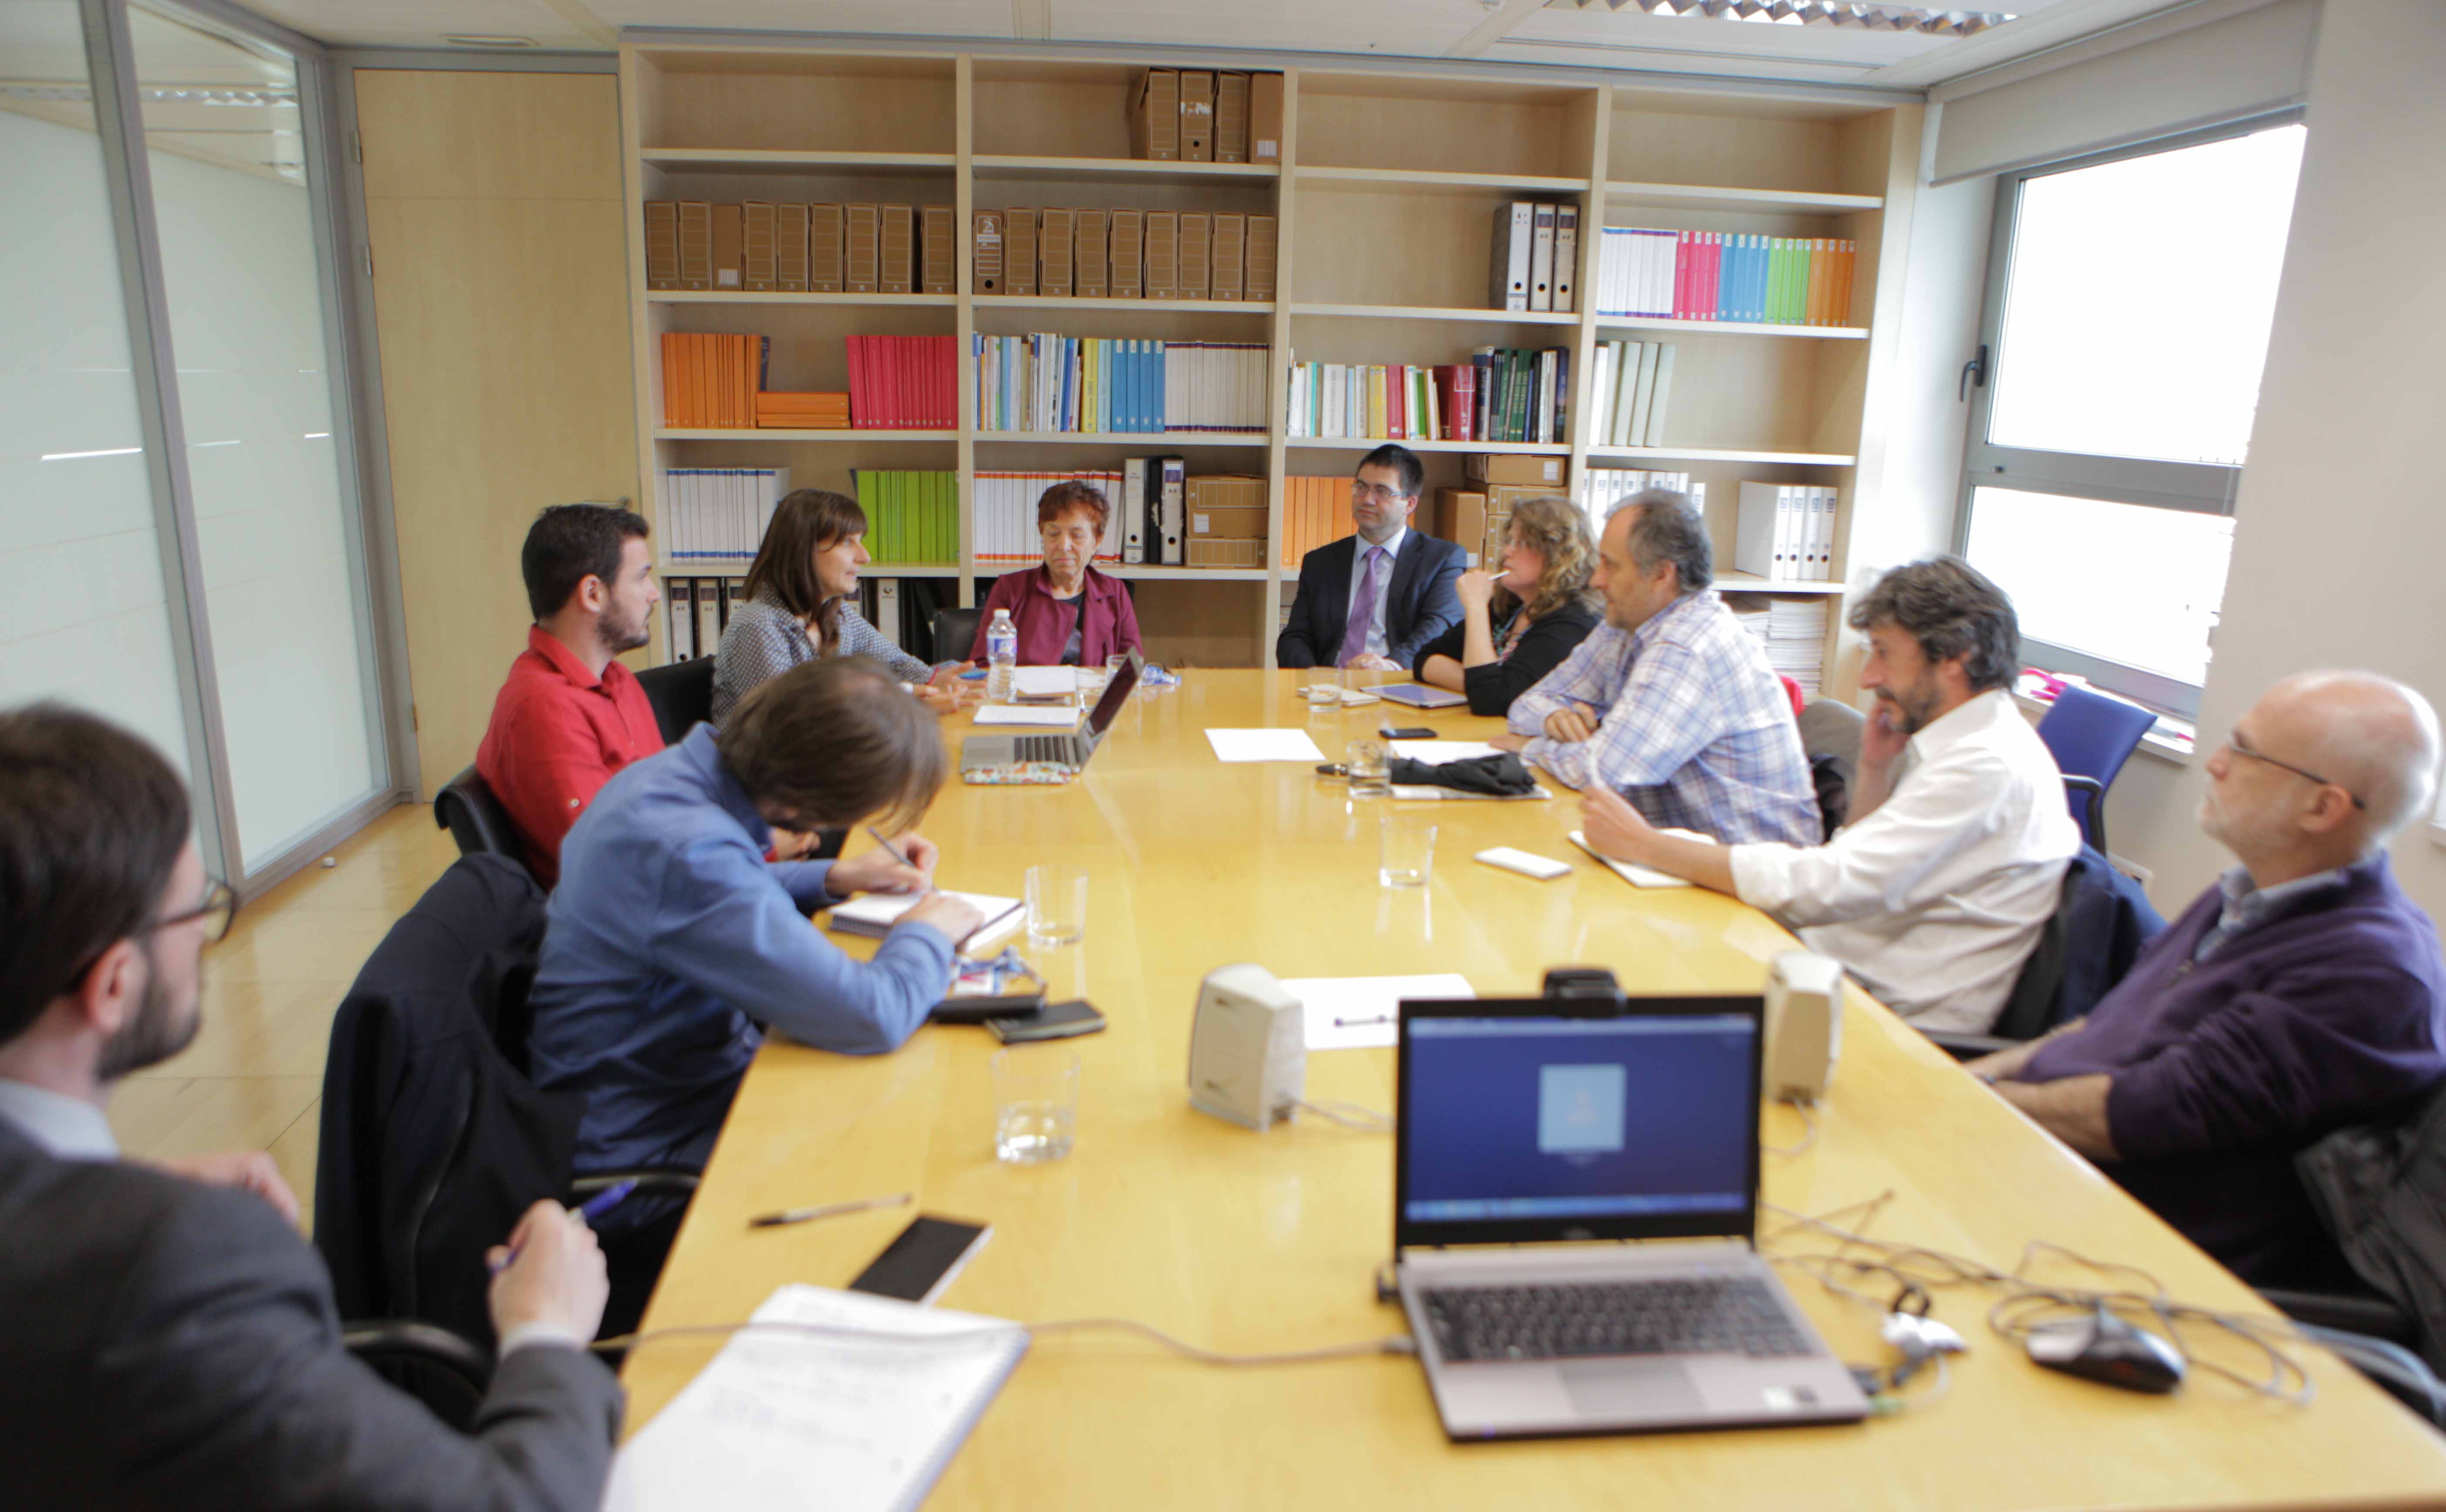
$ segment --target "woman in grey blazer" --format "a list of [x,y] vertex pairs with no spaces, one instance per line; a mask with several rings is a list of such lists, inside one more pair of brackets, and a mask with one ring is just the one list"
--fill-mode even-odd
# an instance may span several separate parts
[[952,712],[960,702],[959,676],[970,663],[950,662],[933,667],[902,651],[861,617],[854,604],[859,569],[872,560],[861,542],[869,522],[859,504],[843,495],[819,490],[798,490],[781,498],[744,581],[743,603],[734,611],[723,636],[716,663],[711,720],[719,727],[745,692],[786,670],[820,657],[862,655],[880,661],[938,713]]

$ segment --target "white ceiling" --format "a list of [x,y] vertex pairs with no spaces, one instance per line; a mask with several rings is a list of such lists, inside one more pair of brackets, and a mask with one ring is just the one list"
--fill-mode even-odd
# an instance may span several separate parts
[[1416,58],[1472,56],[1493,61],[1920,87],[2184,4],[2190,0],[1963,0],[1969,7],[2015,13],[2019,18],[1966,39],[1914,32],[1648,15],[1632,3],[1611,10],[1603,0],[240,0],[260,12],[327,43],[348,46],[438,47],[448,34],[516,34],[555,50],[605,50],[623,28],[671,28],[953,39],[1231,47]]

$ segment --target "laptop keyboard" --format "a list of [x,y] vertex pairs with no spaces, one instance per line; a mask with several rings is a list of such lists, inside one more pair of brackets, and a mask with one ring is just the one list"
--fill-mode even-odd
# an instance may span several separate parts
[[1757,1278],[1692,1278],[1643,1281],[1457,1288],[1423,1293],[1424,1313],[1442,1354],[1448,1362],[1710,1353],[1762,1356],[1812,1355],[1818,1351],[1810,1338],[1790,1323],[1766,1284]]
[[1023,762],[1065,762],[1071,757],[1071,742],[1065,737],[1018,737],[1015,741],[1015,760]]

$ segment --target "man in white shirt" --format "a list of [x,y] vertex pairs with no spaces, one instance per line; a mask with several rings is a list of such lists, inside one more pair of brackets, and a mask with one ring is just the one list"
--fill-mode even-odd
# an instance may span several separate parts
[[1951,557],[1894,569],[1849,616],[1870,644],[1859,680],[1878,703],[1866,726],[1846,824],[1825,846],[1721,845],[1662,833],[1602,784],[1583,791],[1584,833],[1600,851],[1736,895],[1794,927],[1810,947],[1838,959],[1882,1001],[1924,1029],[1983,1033],[1992,1026],[2059,899],[2062,874],[2081,843],[2053,758],[2010,699],[2018,654],[2018,625],[2008,598],[1979,573]]
[[337,1507],[579,1511],[599,1505],[623,1405],[617,1382],[584,1350],[605,1304],[605,1263],[581,1217],[539,1202],[490,1259],[499,1361],[471,1434],[457,1433],[344,1349],[328,1271],[295,1229],[296,1203],[264,1156],[234,1156],[159,1166],[122,1159],[103,1109],[119,1077],[181,1051],[198,1031],[202,946],[225,931],[235,905],[228,888],[207,877],[190,830],[189,798],[175,771],[142,740],[87,714],[43,703],[0,713],[0,1316],[9,1319],[9,1367],[0,1376],[0,1481],[18,1506]]

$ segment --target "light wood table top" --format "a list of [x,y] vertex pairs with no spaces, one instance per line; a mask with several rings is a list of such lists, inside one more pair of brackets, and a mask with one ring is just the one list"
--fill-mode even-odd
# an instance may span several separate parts
[[[1287,1351],[1406,1333],[1400,1308],[1376,1302],[1371,1277],[1391,1248],[1391,1141],[1314,1121],[1258,1134],[1190,1111],[1184,1073],[1196,984],[1214,966],[1255,960],[1284,978],[1459,972],[1483,995],[1533,993],[1549,964],[1603,963],[1632,992],[1756,991],[1787,932],[1738,902],[1700,890],[1634,890],[1570,846],[1575,802],[1399,804],[1442,826],[1429,887],[1380,888],[1373,825],[1387,800],[1357,800],[1304,764],[1222,765],[1211,756],[1205,727],[1303,726],[1330,756],[1387,719],[1483,739],[1498,722],[1387,704],[1311,715],[1294,690],[1309,674],[1206,671],[1130,705],[1082,782],[1061,789],[949,787],[923,830],[944,846],[946,886],[1018,896],[1025,866],[1058,856],[1093,874],[1086,941],[1063,951],[1030,951],[1062,997],[1083,991],[1112,1020],[1107,1033],[1070,1042],[1084,1062],[1077,1147],[1066,1161],[1024,1168],[994,1160],[987,1034],[930,1026],[894,1055],[861,1060],[770,1043],[751,1069],[647,1318],[647,1327],[739,1320],[787,1281],[842,1286],[910,1220],[911,1208],[751,1232],[752,1213],[910,1189],[924,1210],[993,1223],[995,1236],[941,1299],[946,1307],[1026,1321],[1117,1315],[1222,1351]],[[2436,1505],[2446,1501],[2446,1444],[2331,1356],[2305,1352],[2319,1394],[2308,1409],[2278,1405],[2205,1377],[2167,1399],[2136,1395],[2043,1372],[1986,1327],[1987,1295],[1953,1290],[1936,1307],[1970,1342],[1942,1402],[1855,1427],[1463,1446],[1445,1442],[1418,1363],[1387,1356],[1276,1368],[1215,1369],[1118,1336],[1051,1336],[1038,1342],[932,1493],[931,1506],[1014,1508],[1556,1506],[1955,1507]],[[2151,1270],[2184,1301],[2257,1311],[2248,1289],[1856,991],[1819,1136],[1804,1154],[1764,1157],[1765,1199],[1811,1214],[1891,1193],[1872,1230],[2011,1268],[2037,1238]],[[716,1347],[687,1338],[644,1347],[628,1365],[631,1428],[649,1420]],[[1350,1049],[1310,1058],[1308,1095],[1392,1108],[1393,1052]],[[1876,1313],[1787,1271],[1793,1292],[1845,1359],[1885,1361]],[[1501,843],[1571,862],[1571,875],[1547,884],[1472,863],[1473,852]],[[1770,1146],[1799,1139],[1798,1114],[1778,1104],[1764,1114]]]

